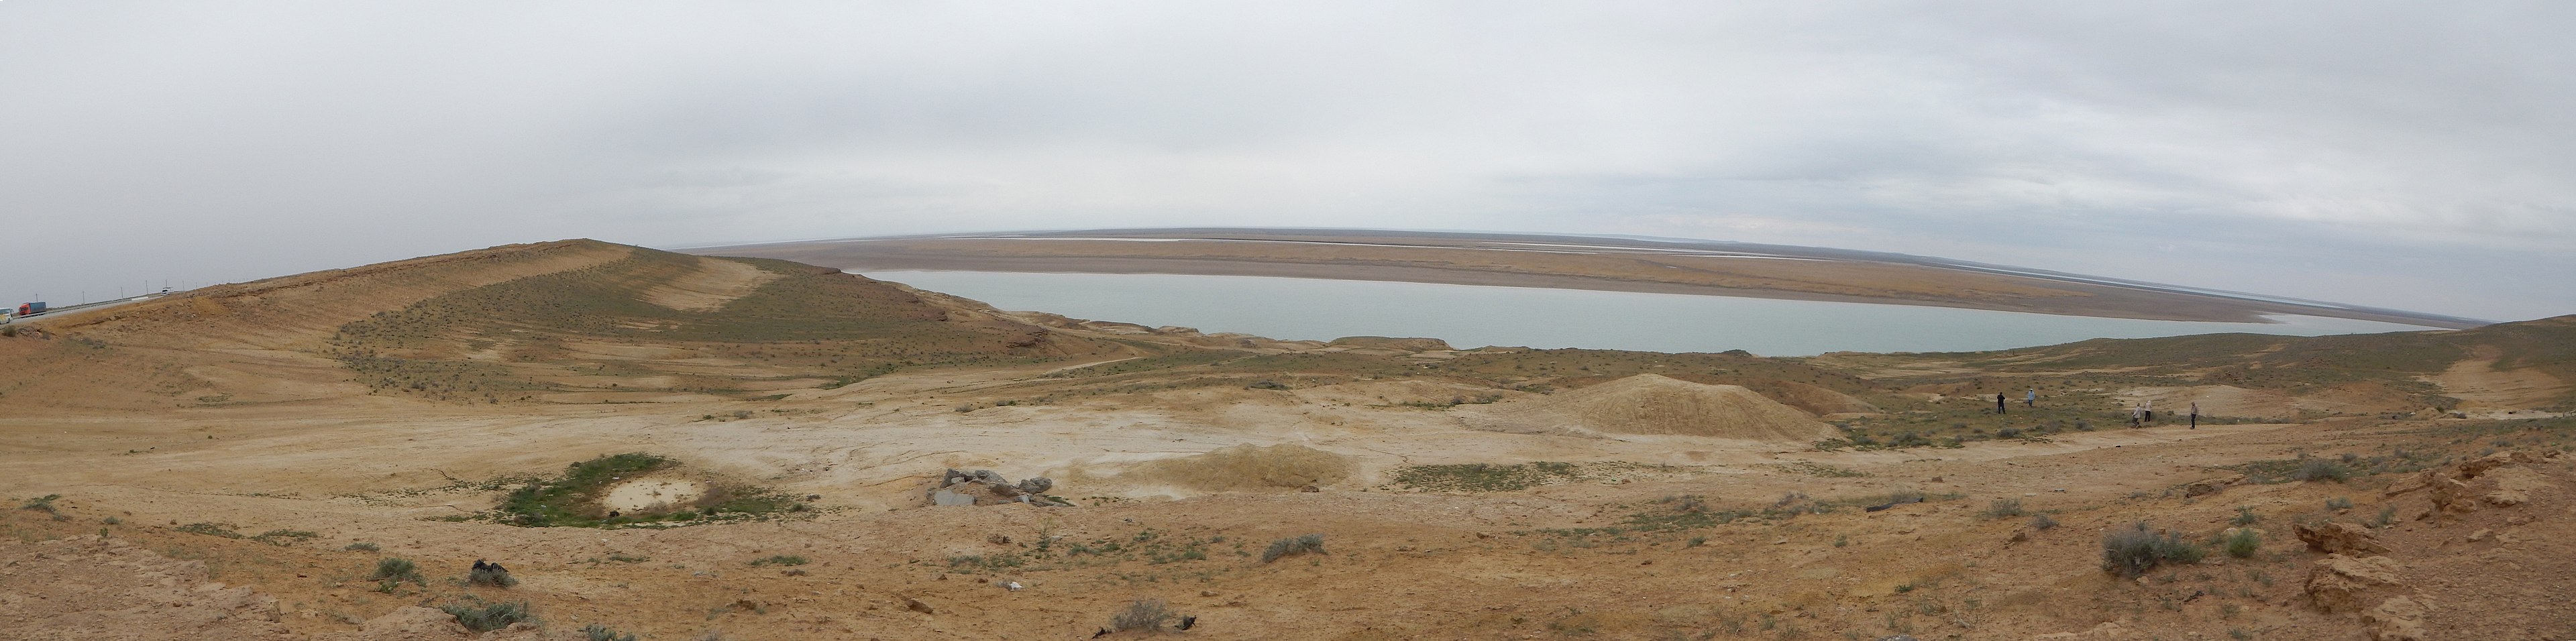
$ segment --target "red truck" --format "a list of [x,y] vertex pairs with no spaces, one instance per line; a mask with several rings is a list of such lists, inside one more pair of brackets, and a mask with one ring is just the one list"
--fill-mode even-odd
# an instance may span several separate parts
[[46,302],[30,302],[19,305],[15,315],[19,317],[26,317],[45,313],[48,308]]

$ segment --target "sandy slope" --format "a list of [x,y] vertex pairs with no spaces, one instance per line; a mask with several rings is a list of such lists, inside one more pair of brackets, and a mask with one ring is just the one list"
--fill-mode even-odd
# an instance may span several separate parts
[[[592,623],[661,639],[1087,638],[1135,599],[1161,599],[1202,624],[1187,635],[1212,638],[1976,638],[2361,638],[2375,623],[2308,586],[2329,559],[2289,535],[2293,523],[2369,523],[2395,581],[2358,592],[2364,611],[2401,595],[2430,607],[2409,619],[2440,638],[2568,638],[2576,551],[2576,460],[2550,456],[2576,438],[2566,421],[2437,419],[2387,410],[2414,396],[2379,380],[2259,388],[2148,377],[2148,366],[2048,353],[2009,363],[2073,359],[2060,371],[1860,354],[1827,359],[1853,376],[1758,359],[1721,361],[1745,386],[1680,380],[1700,373],[1595,375],[1637,355],[1485,353],[1488,366],[1559,386],[1478,386],[1467,356],[1435,341],[1381,339],[1305,344],[1070,322],[1033,325],[959,301],[840,281],[825,283],[951,342],[893,343],[897,350],[986,349],[985,358],[843,381],[815,374],[817,341],[681,342],[623,330],[560,337],[543,350],[472,347],[473,334],[425,350],[593,387],[520,402],[457,401],[369,390],[319,350],[350,321],[468,287],[606,266],[633,253],[604,243],[554,243],[283,279],[45,326],[50,335],[0,340],[15,366],[0,383],[0,493],[29,507],[0,511],[0,638],[464,639],[429,606],[473,598],[527,601],[543,624],[498,638],[567,639]],[[1838,431],[1759,389],[1867,419],[1999,428],[2045,419],[1961,411],[1944,401],[2000,384],[1977,375],[2010,376],[2003,386],[2100,385],[2100,399],[2198,400],[2236,416],[2327,414],[2326,420],[2062,431],[1945,446],[1823,452],[1796,446]],[[470,519],[523,481],[597,455],[659,453],[683,465],[627,482],[623,508],[670,500],[683,485],[718,484],[813,497],[818,510],[775,521],[656,529],[521,528]],[[2103,532],[2142,521],[2204,541],[2247,512],[2266,533],[2256,554],[2166,567],[2131,581],[2101,571]],[[645,303],[732,309],[794,276],[762,281],[699,258],[610,275]],[[926,508],[927,485],[951,466],[1055,478],[1077,508]],[[1444,494],[1396,482],[1411,465],[1566,463],[1528,489]],[[2460,362],[2439,380],[2475,402],[2545,404],[2528,376]],[[2237,475],[2313,461],[2356,468],[2346,481],[2247,483]],[[425,580],[379,591],[370,569],[387,555],[419,561]],[[506,590],[461,582],[474,559],[503,561],[522,582]],[[1261,561],[1273,540],[1320,533],[1325,552]],[[1217,369],[1256,357],[1346,371]],[[1892,492],[1924,492],[1934,500],[1865,512]],[[1161,359],[1136,375],[1072,375]],[[1211,344],[1235,351],[1211,355],[1155,347]],[[2042,529],[1997,501],[2060,523]]]

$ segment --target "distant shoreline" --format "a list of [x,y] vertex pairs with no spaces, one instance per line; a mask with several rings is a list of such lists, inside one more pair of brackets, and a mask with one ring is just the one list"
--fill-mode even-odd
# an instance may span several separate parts
[[2302,315],[2396,323],[2436,329],[2463,329],[2487,324],[2474,319],[2279,298],[1903,255],[1824,248],[1559,236],[1322,230],[1185,229],[1181,230],[1124,230],[874,238],[692,248],[688,253],[785,259],[855,272],[894,270],[1248,276],[1543,288],[1907,305],[2146,320],[2274,323],[2266,315]]

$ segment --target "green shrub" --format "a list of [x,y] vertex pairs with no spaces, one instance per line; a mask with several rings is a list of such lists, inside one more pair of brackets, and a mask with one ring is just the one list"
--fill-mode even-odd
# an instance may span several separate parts
[[52,503],[62,497],[58,494],[50,494],[40,497],[32,498],[22,505],[20,509],[46,512],[50,514],[58,511]]
[[1319,534],[1309,534],[1296,537],[1278,539],[1271,544],[1262,555],[1262,563],[1269,563],[1286,556],[1308,553],[1322,554],[1326,553],[1323,547],[1323,536]]
[[353,542],[343,548],[344,550],[353,551],[359,551],[376,552],[381,549],[375,542]]
[[2233,533],[2221,537],[2220,545],[2229,556],[2240,558],[2250,558],[2259,548],[2261,541],[2260,535],[2255,531],[2249,528],[2238,528]]
[[2258,521],[2259,517],[2253,513],[2250,507],[2242,506],[2237,508],[2238,514],[2232,519],[2231,524],[2240,527],[2252,525]]
[[2045,513],[2032,515],[2028,525],[2035,530],[2044,531],[2057,527],[2058,522]]
[[470,631],[479,633],[500,629],[530,618],[525,601],[493,603],[483,602],[477,599],[473,605],[455,604],[440,605],[439,609],[448,613]]
[[749,566],[768,566],[772,565],[787,566],[805,565],[809,560],[802,556],[784,555],[775,555],[761,559],[750,561]]
[[2128,577],[2135,577],[2161,564],[2168,563],[2186,564],[2199,562],[2207,553],[2201,547],[2184,540],[2179,533],[2156,533],[2147,524],[2140,522],[2130,527],[2114,529],[2104,537],[2103,569]]
[[370,579],[393,584],[407,581],[427,585],[414,562],[400,557],[388,557],[379,560]]
[[2027,514],[2018,498],[1997,498],[1992,501],[1984,513],[1985,517],[1991,519],[1999,519],[2023,516]]
[[2350,509],[2355,505],[2349,497],[2336,497],[2326,500],[2325,505],[2326,509],[2333,511],[2338,511]]

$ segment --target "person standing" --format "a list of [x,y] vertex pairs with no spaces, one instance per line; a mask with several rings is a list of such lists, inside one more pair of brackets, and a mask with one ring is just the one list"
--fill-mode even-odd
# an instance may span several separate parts
[[1999,392],[1996,396],[1996,410],[1998,414],[2003,414],[2007,412],[2006,394]]
[[2025,407],[2035,407],[2035,403],[2036,393],[2035,388],[2031,388],[2026,392],[2025,401]]
[[2196,401],[2191,404],[2190,409],[2191,428],[2196,430],[2197,424],[2197,419],[2199,412]]

